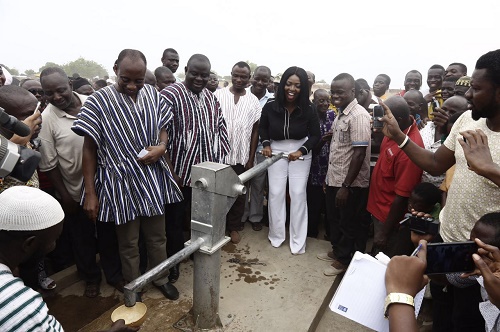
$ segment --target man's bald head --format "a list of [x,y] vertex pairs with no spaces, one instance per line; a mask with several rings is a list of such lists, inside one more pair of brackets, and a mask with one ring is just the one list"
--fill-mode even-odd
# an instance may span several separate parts
[[208,63],[211,69],[211,64],[209,60],[205,55],[201,54],[193,54],[189,59],[186,67],[188,67],[194,63],[192,62],[197,62]]
[[17,118],[17,119],[24,120],[28,116],[32,114],[37,103],[36,97],[27,90],[21,87],[13,85],[5,85],[0,90],[0,107],[4,108],[7,113]]
[[444,102],[441,108],[448,112],[450,116],[456,113],[460,113],[465,112],[468,108],[468,102],[466,98],[462,96],[453,96],[444,101]]
[[408,128],[410,124],[411,126],[410,110],[408,105],[404,98],[399,96],[394,96],[387,99],[385,103],[390,109],[392,113],[398,122],[401,130]]

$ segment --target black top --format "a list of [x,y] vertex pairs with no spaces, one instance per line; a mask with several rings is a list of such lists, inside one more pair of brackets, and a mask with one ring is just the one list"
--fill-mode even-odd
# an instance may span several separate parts
[[291,139],[298,140],[307,137],[309,138],[299,149],[303,155],[308,154],[317,144],[321,137],[318,115],[311,103],[307,109],[302,109],[298,107],[291,114],[283,107],[279,107],[279,105],[275,100],[271,100],[265,104],[262,111],[259,128],[259,134],[263,147],[270,146],[272,140],[278,140]]

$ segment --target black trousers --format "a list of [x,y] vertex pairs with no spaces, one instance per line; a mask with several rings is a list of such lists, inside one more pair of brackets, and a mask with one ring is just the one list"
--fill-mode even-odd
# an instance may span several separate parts
[[365,252],[366,242],[368,238],[368,227],[370,222],[366,210],[366,206],[368,198],[368,188],[349,188],[350,191],[346,206],[340,208],[335,206],[335,198],[340,188],[327,186],[326,191],[326,197],[327,215],[330,228],[330,239],[336,259],[343,264],[348,265],[355,251]]
[[63,224],[63,230],[61,235],[56,244],[56,248],[50,255],[56,272],[71,265],[73,260],[76,265],[79,274],[82,280],[93,283],[101,281],[101,270],[96,260],[96,255],[99,251],[103,271],[108,282],[117,282],[121,280],[121,264],[119,259],[118,248],[114,227],[114,223],[94,222],[90,221],[80,205],[76,213],[66,215]]
[[181,189],[184,199],[180,202],[166,205],[165,210],[165,224],[167,244],[166,245],[168,257],[170,257],[184,248],[184,238],[183,227],[185,218],[190,216],[190,205],[192,197],[192,187],[182,187]]
[[[241,220],[243,216],[244,212],[245,204],[246,194],[237,196],[236,200],[228,212],[226,218],[226,230],[230,232],[233,231],[237,231],[241,225]],[[237,175],[242,174],[245,170],[244,165],[240,164],[235,165],[230,165]]]
[[479,283],[465,288],[457,288],[449,284],[443,292],[444,286],[431,281],[430,286],[433,304],[433,332],[481,332],[485,331],[485,322],[479,310],[479,304],[482,300]]
[[323,190],[323,186],[315,186],[308,183],[307,186],[307,196],[308,218],[308,229],[307,236],[310,237],[316,238],[319,232],[318,228],[321,218],[321,213],[325,213],[325,230],[326,234],[330,235],[329,227],[326,210],[326,196]]

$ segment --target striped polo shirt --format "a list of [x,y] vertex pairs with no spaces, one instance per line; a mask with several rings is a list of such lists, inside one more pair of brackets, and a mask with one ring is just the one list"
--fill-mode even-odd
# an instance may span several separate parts
[[12,332],[17,331],[21,332],[32,331],[64,331],[59,322],[52,316],[48,314],[48,309],[40,294],[25,285],[20,278],[14,277],[10,269],[5,264],[0,264],[0,331],[7,331]]

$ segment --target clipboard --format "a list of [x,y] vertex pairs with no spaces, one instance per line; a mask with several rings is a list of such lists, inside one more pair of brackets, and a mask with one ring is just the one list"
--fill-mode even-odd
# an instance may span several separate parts
[[[362,253],[358,251],[354,255],[352,260],[346,271],[344,276],[331,301],[329,307],[334,312],[374,330],[384,332],[389,332],[389,321],[384,318],[384,304],[386,295],[385,280],[385,274],[388,263],[390,259],[384,253],[379,253],[375,258],[370,255]],[[425,291],[425,286],[415,297],[415,315],[418,316]]]

